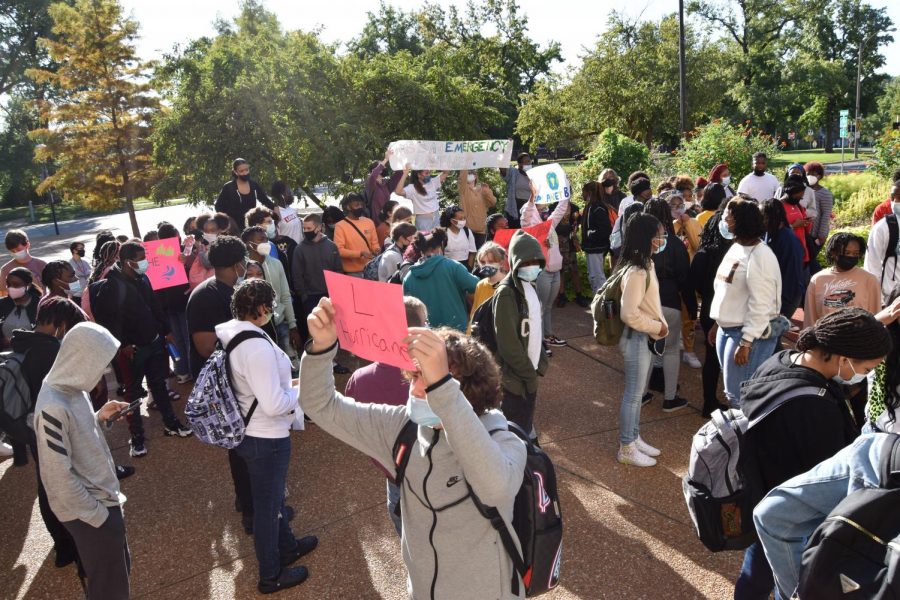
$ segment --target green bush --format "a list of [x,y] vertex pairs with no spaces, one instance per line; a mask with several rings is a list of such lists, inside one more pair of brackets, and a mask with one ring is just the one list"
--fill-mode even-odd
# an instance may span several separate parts
[[835,200],[835,208],[841,206],[845,203],[856,193],[865,187],[882,182],[883,178],[877,174],[869,171],[869,172],[828,175],[821,184],[833,193]]
[[[858,226],[866,226],[871,220],[874,209],[889,196],[890,186],[888,180],[877,178],[873,181],[869,181],[851,195],[849,199],[839,204],[837,202],[833,211],[835,225],[839,227]],[[830,181],[828,177],[826,184]]]
[[884,177],[890,177],[896,169],[900,168],[900,130],[889,130],[875,144],[873,155],[873,169],[880,175]]
[[649,150],[646,146],[608,127],[601,133],[595,146],[575,171],[574,177],[570,176],[570,183],[576,198],[580,198],[581,185],[598,178],[604,168],[613,168],[624,182],[633,171],[645,169],[649,166],[650,160]]
[[706,176],[714,166],[720,163],[728,164],[734,186],[752,170],[752,155],[756,152],[765,152],[770,160],[778,156],[778,146],[772,137],[761,132],[755,132],[749,127],[730,124],[721,120],[714,120],[708,124],[701,126],[692,132],[688,139],[683,140],[682,147],[675,152],[675,166],[678,172],[694,176],[701,175]]

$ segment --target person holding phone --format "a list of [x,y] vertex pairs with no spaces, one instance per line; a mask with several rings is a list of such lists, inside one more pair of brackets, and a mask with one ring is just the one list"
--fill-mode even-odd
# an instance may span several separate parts
[[51,509],[74,540],[87,580],[86,597],[90,600],[116,600],[129,598],[129,577],[131,562],[121,506],[127,500],[120,490],[112,456],[104,434],[117,412],[128,406],[125,402],[109,401],[95,413],[89,395],[118,351],[120,344],[108,330],[94,323],[82,322],[73,326],[61,343],[55,362],[46,377],[37,399],[34,424],[41,477]]

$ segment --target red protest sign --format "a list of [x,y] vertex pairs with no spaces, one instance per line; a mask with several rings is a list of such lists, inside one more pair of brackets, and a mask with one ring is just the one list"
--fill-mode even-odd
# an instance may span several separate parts
[[[540,245],[546,262],[549,260],[547,242],[546,244],[552,225],[552,221],[548,220],[536,225],[521,229],[536,238]],[[496,231],[492,240],[508,251],[512,236],[520,229],[502,229]]]
[[185,269],[179,258],[181,251],[177,238],[169,238],[160,240],[145,242],[143,244],[149,266],[146,273],[154,291],[178,285],[187,284],[188,280]]
[[330,299],[335,309],[338,339],[341,347],[362,358],[387,364],[412,371],[416,369],[409,357],[406,345],[401,341],[409,335],[403,298],[402,286],[357,278],[325,270],[325,277]]

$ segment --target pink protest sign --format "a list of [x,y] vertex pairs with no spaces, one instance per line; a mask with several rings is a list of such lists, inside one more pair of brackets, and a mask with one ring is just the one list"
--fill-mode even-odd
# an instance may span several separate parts
[[178,285],[187,284],[188,280],[184,266],[179,260],[181,252],[177,238],[169,238],[160,240],[145,242],[143,244],[149,266],[146,273],[154,290],[158,290]]
[[[536,225],[521,229],[536,238],[540,245],[546,261],[549,260],[547,242],[546,244],[552,225],[552,221],[548,220]],[[508,251],[512,236],[519,230],[517,229],[503,229],[495,231],[493,241],[501,246]]]
[[336,325],[340,347],[362,358],[395,366],[402,369],[416,370],[402,341],[409,334],[403,298],[402,286],[357,278],[328,271],[324,272],[330,299],[336,310]]

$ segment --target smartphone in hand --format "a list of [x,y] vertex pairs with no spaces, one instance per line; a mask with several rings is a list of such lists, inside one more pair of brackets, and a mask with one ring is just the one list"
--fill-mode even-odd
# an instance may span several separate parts
[[138,399],[132,402],[126,407],[116,412],[110,417],[107,420],[107,424],[112,424],[123,416],[124,416],[140,408],[142,400]]

